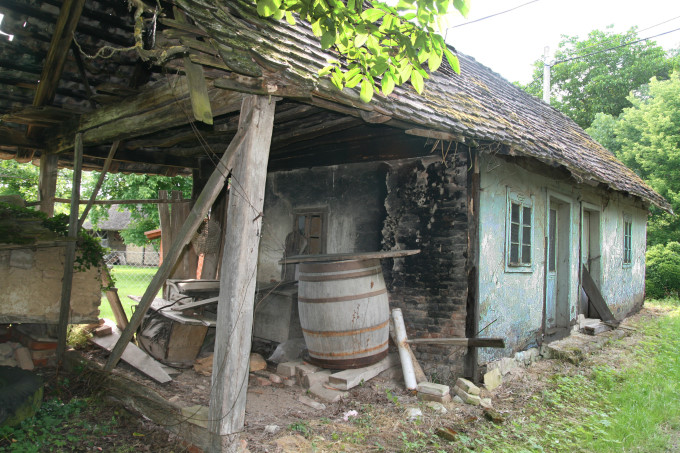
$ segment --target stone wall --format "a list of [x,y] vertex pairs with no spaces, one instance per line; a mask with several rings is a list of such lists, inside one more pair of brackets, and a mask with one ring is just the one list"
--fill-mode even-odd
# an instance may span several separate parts
[[[65,254],[65,245],[59,246],[0,249],[0,323],[58,323],[60,304]],[[101,280],[99,270],[91,269],[84,272],[75,272],[73,278],[70,323],[84,323],[95,322],[98,318],[101,295]]]
[[[467,155],[458,154],[444,163],[441,156],[429,158],[391,162],[387,177],[386,218],[383,229],[383,245],[386,250],[421,249],[420,255],[383,261],[383,267],[390,296],[390,306],[402,308],[409,337],[465,337],[467,286],[467,274],[466,270],[468,231],[467,206]],[[445,379],[462,375],[464,348],[418,345],[416,355],[427,373]]]

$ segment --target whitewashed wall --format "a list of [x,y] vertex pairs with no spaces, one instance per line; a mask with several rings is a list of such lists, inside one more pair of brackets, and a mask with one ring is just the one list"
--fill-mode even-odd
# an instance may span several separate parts
[[[481,349],[479,358],[482,363],[536,344],[543,320],[546,268],[546,220],[548,200],[551,195],[570,203],[570,232],[568,299],[569,322],[574,323],[578,313],[581,219],[581,202],[588,202],[601,210],[601,290],[614,315],[619,319],[642,303],[644,296],[645,252],[647,211],[640,202],[620,194],[611,194],[588,186],[575,184],[569,179],[561,181],[532,172],[494,156],[484,156],[481,164],[479,293],[480,309],[480,329],[490,324],[481,335],[487,337],[500,337],[506,339],[507,349]],[[508,188],[533,198],[534,219],[532,247],[533,261],[531,272],[507,272],[505,264],[505,249]],[[623,267],[623,212],[632,216],[633,264],[629,267]]]

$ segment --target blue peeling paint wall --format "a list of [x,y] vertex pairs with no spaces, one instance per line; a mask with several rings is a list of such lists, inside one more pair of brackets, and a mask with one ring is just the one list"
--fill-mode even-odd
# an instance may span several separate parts
[[[567,270],[562,276],[561,294],[565,299],[563,324],[567,327],[575,322],[579,313],[580,276],[582,231],[581,227],[582,211],[586,205],[596,214],[600,237],[599,257],[600,271],[596,279],[601,291],[611,310],[617,318],[623,317],[640,306],[644,298],[645,253],[647,209],[639,199],[584,184],[578,184],[570,177],[559,178],[547,171],[530,171],[507,158],[485,153],[481,160],[480,195],[480,223],[479,278],[480,330],[486,327],[480,335],[486,337],[500,337],[506,340],[506,349],[480,349],[479,362],[484,363],[542,343],[546,274],[547,215],[549,203],[560,203],[562,215],[568,213],[570,219],[562,225],[569,242],[559,259],[566,260]],[[520,272],[506,265],[506,229],[509,191],[531,199],[533,212],[532,265]],[[625,216],[632,220],[632,265],[623,265],[623,233]]]

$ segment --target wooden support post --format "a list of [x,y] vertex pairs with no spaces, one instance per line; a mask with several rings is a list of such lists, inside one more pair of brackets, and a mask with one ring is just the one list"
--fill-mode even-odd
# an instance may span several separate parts
[[236,152],[243,142],[245,137],[245,130],[239,129],[217,166],[205,187],[165,256],[163,262],[147,288],[127,327],[123,331],[119,340],[110,355],[104,369],[110,371],[115,367],[127,345],[131,340],[134,332],[136,331],[154,299],[173,269],[183,249],[190,241],[215,199],[222,189],[232,166]]
[[79,222],[79,227],[82,226],[91,208],[94,203],[108,171],[116,151],[121,141],[114,141],[110,149],[97,182],[89,200],[80,218]]
[[[468,291],[466,307],[466,324],[465,333],[468,338],[474,338],[479,335],[479,249],[480,245],[479,232],[480,174],[479,161],[479,153],[475,150],[470,151],[471,160],[467,177],[468,242],[467,275]],[[472,346],[468,346],[465,358],[464,371],[464,376],[475,382],[479,382],[478,349]]]
[[246,138],[238,159],[239,164],[234,170],[230,192],[222,268],[230,271],[221,273],[214,358],[209,412],[212,452],[221,452],[223,444],[229,445],[234,442],[236,433],[243,429],[245,418],[246,394],[248,381],[258,250],[260,239],[267,165],[272,134],[275,104],[269,97],[250,95],[243,101],[239,130],[246,130]]
[[70,299],[71,295],[73,271],[76,251],[76,243],[78,232],[78,218],[80,185],[81,181],[83,148],[82,136],[79,132],[75,137],[73,179],[68,234],[70,241],[66,246],[65,250],[64,271],[63,275],[59,318],[58,331],[57,358],[61,363],[66,347],[66,339],[70,308]]
[[42,152],[40,159],[40,164],[39,169],[40,173],[39,180],[39,197],[40,205],[39,210],[45,213],[49,217],[53,217],[54,213],[54,208],[58,170],[58,155],[54,154],[49,154]]

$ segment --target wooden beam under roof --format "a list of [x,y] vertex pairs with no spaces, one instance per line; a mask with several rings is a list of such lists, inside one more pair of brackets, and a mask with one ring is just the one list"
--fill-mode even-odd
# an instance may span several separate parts
[[73,34],[75,30],[81,15],[85,0],[65,0],[61,8],[52,39],[43,67],[39,84],[35,96],[33,106],[41,106],[49,104],[53,101],[71,43],[73,38]]
[[[127,98],[119,102],[82,115],[77,130],[82,132],[85,146],[97,145],[117,140],[139,137],[171,128],[188,124],[193,121],[188,85],[184,75],[163,80],[152,89],[133,97]],[[208,91],[214,116],[224,115],[239,110],[244,94],[216,88],[209,82]],[[73,149],[73,130],[56,134],[56,139],[48,148],[58,153]]]

